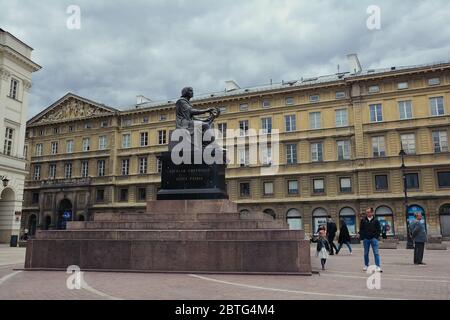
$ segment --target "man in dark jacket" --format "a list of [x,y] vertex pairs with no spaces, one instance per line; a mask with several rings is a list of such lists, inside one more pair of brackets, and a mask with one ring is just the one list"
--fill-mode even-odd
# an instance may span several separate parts
[[427,241],[427,235],[424,222],[422,224],[422,213],[416,213],[416,219],[410,226],[413,242],[414,240],[414,265],[427,265],[423,261],[424,250],[425,248],[425,244]]
[[369,266],[369,255],[370,247],[372,247],[374,257],[376,266],[376,272],[382,272],[381,267],[381,263],[379,253],[379,244],[378,240],[381,232],[381,226],[379,221],[374,215],[374,209],[369,207],[366,211],[366,217],[361,221],[360,226],[360,239],[363,240],[364,252],[364,261],[365,265],[364,267],[364,271],[367,271]]
[[334,242],[335,236],[336,236],[337,228],[336,224],[331,218],[331,216],[328,216],[327,223],[327,236],[330,247],[330,255],[334,255],[334,250],[338,251],[338,249]]

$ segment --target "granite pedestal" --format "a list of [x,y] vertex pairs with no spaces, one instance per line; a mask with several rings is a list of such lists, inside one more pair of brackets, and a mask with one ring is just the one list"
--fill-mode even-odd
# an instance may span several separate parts
[[226,199],[219,200],[167,200],[149,201],[146,214],[124,213],[97,213],[92,221],[80,222],[68,222],[68,230],[54,231],[38,231],[34,240],[29,240],[26,255],[25,269],[34,270],[66,269],[69,265],[78,265],[82,270],[89,271],[175,272],[188,273],[222,273],[311,274],[310,250],[309,241],[304,240],[304,231],[289,231],[285,221],[275,219],[262,213],[253,216],[249,220],[239,214],[236,204]]

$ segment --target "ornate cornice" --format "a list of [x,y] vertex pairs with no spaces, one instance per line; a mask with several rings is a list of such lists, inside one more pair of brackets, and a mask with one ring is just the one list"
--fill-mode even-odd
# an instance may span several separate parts
[[11,73],[5,69],[1,68],[0,69],[0,78],[3,80],[7,80],[11,77]]
[[3,52],[8,55],[12,58],[21,63],[25,65],[29,68],[31,72],[35,72],[41,69],[42,67],[34,62],[30,59],[24,56],[8,46],[0,44],[0,51]]

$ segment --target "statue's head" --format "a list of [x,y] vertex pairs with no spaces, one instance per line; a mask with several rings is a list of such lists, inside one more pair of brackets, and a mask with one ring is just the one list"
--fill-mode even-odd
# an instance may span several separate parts
[[187,99],[188,100],[189,100],[194,96],[194,92],[192,87],[186,87],[182,89],[182,91],[181,96]]

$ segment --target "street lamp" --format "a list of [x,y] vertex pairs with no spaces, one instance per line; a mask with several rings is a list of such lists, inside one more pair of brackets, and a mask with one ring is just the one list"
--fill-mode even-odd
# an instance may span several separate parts
[[401,166],[402,173],[403,179],[404,199],[405,212],[406,226],[407,240],[407,244],[406,248],[409,249],[414,249],[414,245],[409,231],[408,209],[409,207],[408,202],[407,183],[405,171],[406,167],[405,163],[404,158],[407,154],[404,150],[402,145],[399,155],[401,158],[402,165]]

